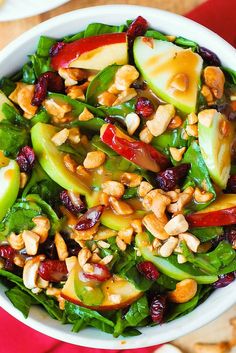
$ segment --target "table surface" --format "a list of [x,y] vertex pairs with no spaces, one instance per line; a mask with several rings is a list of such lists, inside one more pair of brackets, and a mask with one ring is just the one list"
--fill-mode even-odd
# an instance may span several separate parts
[[[110,4],[130,4],[148,6],[159,8],[180,14],[184,14],[205,1],[206,0],[125,0],[89,0],[71,0],[66,4],[46,13],[25,19],[10,22],[0,23],[0,31],[1,35],[0,42],[0,50],[2,48],[22,33],[40,23],[57,15],[80,8],[91,6]],[[231,332],[231,328],[229,324],[229,319],[236,316],[236,306],[232,308],[219,318],[202,328],[194,332],[175,341],[174,343],[183,349],[187,353],[193,352],[192,348],[195,342],[216,342],[229,339]],[[236,349],[231,352],[236,353]]]

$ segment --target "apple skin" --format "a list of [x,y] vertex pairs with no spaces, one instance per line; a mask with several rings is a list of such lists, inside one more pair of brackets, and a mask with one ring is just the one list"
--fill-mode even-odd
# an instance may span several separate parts
[[128,63],[128,46],[126,33],[112,33],[108,34],[104,34],[80,39],[70,43],[66,43],[58,53],[51,58],[51,65],[55,71],[61,68],[73,67],[89,69],[100,70],[107,66],[115,63],[121,65]]
[[[17,197],[20,185],[20,170],[18,165],[16,161],[12,160],[10,160],[8,165],[4,166],[5,167],[0,168],[0,183],[1,187],[0,194],[0,221],[3,219],[6,214],[8,210],[14,203]],[[1,161],[1,153],[0,155],[0,163]]]
[[[92,306],[84,304],[76,294],[75,287],[75,277],[78,273],[79,267],[78,263],[76,262],[70,273],[68,278],[62,290],[61,296],[68,301],[81,306],[94,310],[104,311],[111,310],[115,310],[126,307],[141,297],[144,293],[137,289],[136,289],[134,285],[126,280],[120,277],[115,275],[101,284],[101,288],[104,294],[104,298],[101,304],[99,305]],[[112,294],[120,294],[122,299],[120,303],[115,303],[110,300],[108,296]]]
[[190,227],[201,227],[220,226],[224,226],[236,223],[236,194],[222,194],[219,198],[207,207],[200,211],[186,216],[186,219]]

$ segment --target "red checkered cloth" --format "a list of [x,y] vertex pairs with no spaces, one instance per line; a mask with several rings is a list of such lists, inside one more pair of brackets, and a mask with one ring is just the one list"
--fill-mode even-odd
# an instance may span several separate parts
[[[35,331],[19,322],[4,311],[5,310],[0,309],[1,320],[0,331],[0,353],[96,353],[111,353],[120,352],[117,350],[109,350],[95,349],[80,347],[62,342],[48,337]],[[236,31],[235,27],[236,17],[236,0],[209,0],[198,7],[186,15],[188,17],[200,23],[216,32],[234,46],[236,46]],[[133,350],[124,350],[125,352],[152,353],[158,346]]]

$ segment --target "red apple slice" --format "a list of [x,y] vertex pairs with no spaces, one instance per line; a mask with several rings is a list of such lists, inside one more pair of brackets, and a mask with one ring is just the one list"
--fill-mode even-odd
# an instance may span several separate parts
[[101,70],[109,65],[114,64],[123,65],[128,63],[128,46],[126,33],[112,33],[110,34],[106,34],[85,38],[80,39],[70,43],[66,43],[58,52],[58,53],[51,58],[51,65],[55,71],[61,68],[66,68],[71,67],[97,70]]
[[204,209],[198,212],[185,216],[191,228],[192,227],[202,227],[219,226],[223,226],[232,224],[236,224],[236,194],[222,194],[214,202]]
[[[118,276],[114,275],[106,281],[102,283],[100,287],[102,291],[104,296],[101,304],[95,306],[85,305],[77,295],[75,287],[76,275],[78,278],[78,272],[80,268],[78,264],[73,267],[67,280],[62,290],[61,295],[66,300],[79,305],[95,310],[105,311],[108,310],[116,310],[127,306],[142,296],[142,292],[136,289],[134,285],[126,280]],[[96,291],[94,291],[94,295],[96,295]],[[94,298],[94,302],[96,302],[96,298]],[[86,281],[84,285],[86,287]]]

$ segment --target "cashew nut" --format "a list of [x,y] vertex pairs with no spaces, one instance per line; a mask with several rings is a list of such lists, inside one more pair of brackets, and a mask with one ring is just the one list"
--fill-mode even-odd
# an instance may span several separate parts
[[186,279],[181,281],[176,284],[176,289],[170,292],[169,291],[168,297],[171,302],[178,303],[183,303],[187,302],[193,298],[196,294],[197,290],[197,283],[195,280],[191,279]]

